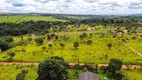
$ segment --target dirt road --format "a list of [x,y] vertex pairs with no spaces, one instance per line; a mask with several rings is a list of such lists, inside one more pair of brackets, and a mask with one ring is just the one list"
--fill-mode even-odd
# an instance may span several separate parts
[[[19,65],[33,65],[38,66],[40,64],[37,62],[0,62],[0,65],[10,65],[14,64]],[[122,65],[122,69],[132,68],[132,69],[136,68],[134,69],[142,69],[142,65]],[[68,63],[70,67],[72,67],[76,65],[77,64],[79,63]],[[104,66],[108,66],[108,64],[99,64],[98,66],[100,67]],[[84,66],[85,64],[84,63],[80,63],[80,66]]]

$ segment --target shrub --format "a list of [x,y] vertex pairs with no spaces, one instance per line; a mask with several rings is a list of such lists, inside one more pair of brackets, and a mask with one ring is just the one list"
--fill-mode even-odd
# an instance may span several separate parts
[[87,43],[89,45],[91,45],[93,43],[92,40],[88,40]]
[[65,46],[65,44],[64,43],[60,43],[60,45],[62,48],[62,50]]
[[36,38],[35,40],[36,44],[40,44],[39,45],[43,44],[43,39],[39,37],[40,38]]
[[16,44],[19,46],[25,45],[28,44],[24,41],[20,41]]
[[112,43],[108,43],[107,45],[109,50],[112,46]]
[[14,57],[16,55],[15,52],[7,52],[7,55],[11,57]]
[[20,73],[18,73],[16,77],[16,80],[25,80],[26,74]]
[[8,57],[7,60],[7,62],[11,62],[15,60],[11,57]]
[[42,49],[45,50],[46,50],[46,46],[43,46]]
[[48,44],[48,47],[51,48],[52,48],[52,44]]
[[77,49],[79,45],[78,41],[77,43],[76,41],[74,44],[75,49]]
[[14,41],[12,37],[10,36],[5,36],[7,37],[2,37],[2,39],[10,43]]
[[9,43],[1,39],[0,40],[0,47],[2,51],[4,51],[8,49],[9,49]]
[[32,38],[28,38],[28,41],[32,41]]

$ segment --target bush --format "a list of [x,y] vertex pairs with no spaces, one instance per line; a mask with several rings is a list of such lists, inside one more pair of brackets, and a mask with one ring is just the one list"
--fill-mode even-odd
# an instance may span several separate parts
[[46,50],[46,46],[43,46],[42,49],[45,50]]
[[39,45],[43,44],[43,39],[39,37],[40,38],[36,38],[35,40],[36,44],[40,44]]
[[26,74],[20,73],[18,73],[16,77],[16,80],[25,80]]
[[9,43],[1,39],[0,40],[0,47],[2,51],[4,51],[8,49],[9,49]]
[[92,40],[88,40],[87,43],[89,45],[91,45],[93,43]]
[[14,57],[16,55],[15,52],[7,52],[7,55],[11,57]]
[[52,48],[52,44],[48,44],[48,47],[51,48]]
[[5,36],[7,37],[2,37],[3,40],[9,42],[10,43],[14,41],[12,37],[10,36]]
[[64,43],[60,43],[60,45],[62,48],[62,50],[65,46],[65,44]]
[[109,50],[112,46],[112,43],[108,43],[107,45]]
[[15,60],[11,57],[8,57],[7,60],[7,62],[11,62]]
[[78,41],[77,43],[76,41],[74,44],[75,49],[77,49],[79,45]]
[[27,74],[29,72],[27,71],[29,70],[25,69],[21,71],[23,75],[24,74]]
[[19,46],[22,46],[28,44],[24,41],[20,41],[16,44]]
[[28,38],[28,41],[32,41],[32,38]]

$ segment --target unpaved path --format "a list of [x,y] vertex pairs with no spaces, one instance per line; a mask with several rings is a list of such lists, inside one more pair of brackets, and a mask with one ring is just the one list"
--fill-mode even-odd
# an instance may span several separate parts
[[[33,65],[38,66],[40,64],[37,62],[0,62],[0,65],[10,65],[14,64],[19,65]],[[142,69],[142,65],[122,65],[122,69],[132,68],[133,69]],[[70,67],[72,67],[76,65],[77,64],[79,63],[68,63]],[[107,66],[109,65],[107,64],[99,64],[98,67]],[[85,66],[85,64],[84,63],[80,63],[79,62],[80,66]]]
[[[142,69],[142,65],[122,65],[122,69],[132,68],[133,69]],[[97,66],[101,67],[104,66],[108,66],[108,64],[100,64]]]
[[123,44],[124,44],[133,51],[137,54],[142,57],[142,54],[137,51],[131,47],[127,44],[123,42]]

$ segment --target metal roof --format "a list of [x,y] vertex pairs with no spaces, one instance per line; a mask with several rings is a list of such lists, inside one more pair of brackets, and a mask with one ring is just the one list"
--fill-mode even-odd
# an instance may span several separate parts
[[79,75],[79,79],[77,80],[99,80],[99,76],[97,74],[90,72],[84,72]]

